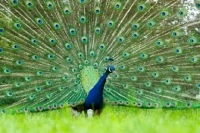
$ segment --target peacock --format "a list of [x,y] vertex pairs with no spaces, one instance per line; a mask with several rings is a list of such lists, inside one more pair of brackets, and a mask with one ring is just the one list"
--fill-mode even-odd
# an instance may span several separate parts
[[153,109],[162,108],[177,109],[200,108],[200,102],[200,0],[0,0],[0,109],[1,113],[6,114],[47,111],[62,108],[68,106],[79,112],[90,109],[100,111],[105,104]]

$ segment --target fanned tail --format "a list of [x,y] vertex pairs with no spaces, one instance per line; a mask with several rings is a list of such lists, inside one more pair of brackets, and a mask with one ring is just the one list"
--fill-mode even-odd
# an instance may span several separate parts
[[112,74],[108,77],[104,91],[104,102],[117,105],[135,106],[150,108],[194,108],[199,107],[200,92],[199,61],[200,56],[199,51],[199,11],[200,3],[198,0],[194,2],[190,2],[178,0],[160,0],[156,1],[152,0],[128,0],[124,1],[120,0],[72,0],[62,1],[46,0],[42,1],[38,0],[3,0],[0,4],[0,93],[0,102],[2,113],[50,110],[56,108],[62,108],[66,102],[70,106],[75,106],[85,103],[86,94],[95,84],[105,71],[113,58],[112,65],[116,67],[116,72]]

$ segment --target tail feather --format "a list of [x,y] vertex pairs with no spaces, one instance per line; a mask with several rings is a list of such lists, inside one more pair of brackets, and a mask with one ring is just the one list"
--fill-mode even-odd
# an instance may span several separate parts
[[131,0],[124,1],[118,0],[109,1],[109,0],[76,0],[59,1],[47,0],[43,1],[35,0],[27,0],[23,1],[15,0],[3,0],[0,4],[0,93],[0,102],[2,113],[15,112],[42,111],[61,108],[66,104],[70,106],[76,106],[84,103],[88,91],[97,79],[107,70],[107,66],[111,64],[116,67],[116,72],[112,73],[108,78],[104,90],[104,102],[116,105],[134,106],[149,108],[195,108],[199,107],[199,90],[200,86],[199,69],[199,22],[199,1],[191,2],[176,0],[167,1],[163,0],[156,1],[152,0],[147,1]]

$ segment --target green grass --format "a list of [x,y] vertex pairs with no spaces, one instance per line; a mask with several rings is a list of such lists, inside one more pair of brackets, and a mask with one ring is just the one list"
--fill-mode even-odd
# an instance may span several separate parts
[[142,109],[127,107],[110,106],[106,106],[101,116],[99,118],[98,116],[91,118],[85,118],[83,113],[78,117],[72,117],[69,108],[68,108],[46,112],[30,114],[0,115],[0,133],[63,133],[110,133],[194,133],[192,132],[200,133],[200,109],[180,110],[152,109]]

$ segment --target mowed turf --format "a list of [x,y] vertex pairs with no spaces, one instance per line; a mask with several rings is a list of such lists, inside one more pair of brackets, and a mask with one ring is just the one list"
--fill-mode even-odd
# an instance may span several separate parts
[[85,118],[84,114],[82,114],[78,117],[71,116],[70,109],[67,107],[63,109],[45,112],[29,114],[16,114],[12,115],[8,114],[4,115],[0,115],[0,133],[194,133],[200,133],[200,109],[177,110],[157,109],[141,109],[132,107],[116,106],[109,106],[107,105],[104,110],[101,116],[96,116],[92,118]]

